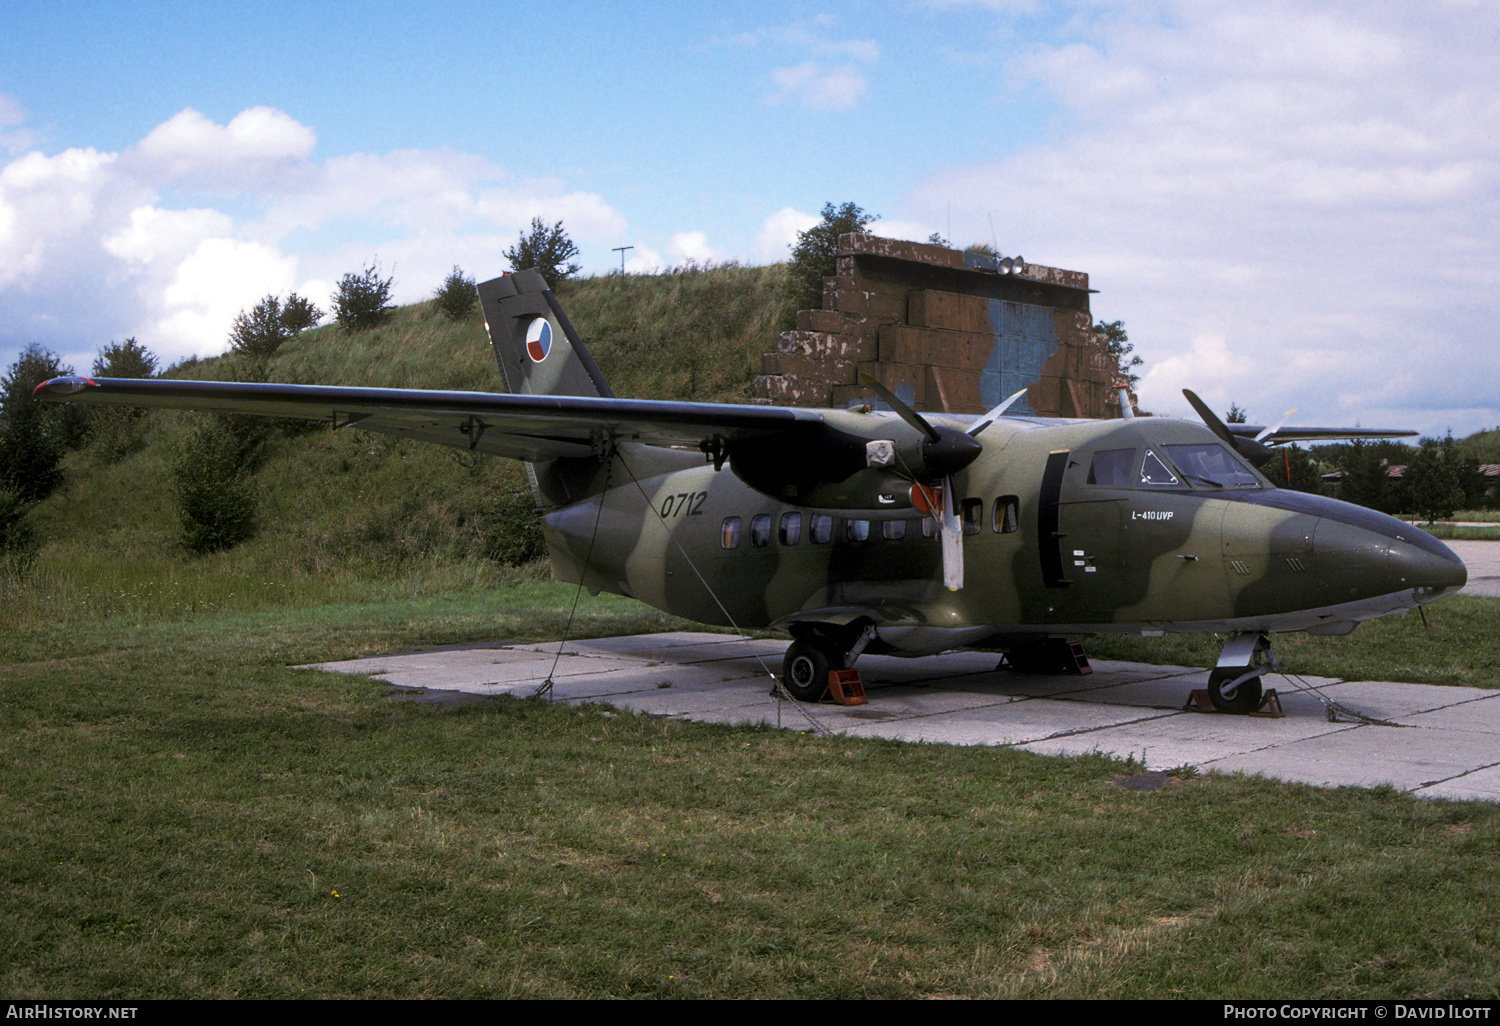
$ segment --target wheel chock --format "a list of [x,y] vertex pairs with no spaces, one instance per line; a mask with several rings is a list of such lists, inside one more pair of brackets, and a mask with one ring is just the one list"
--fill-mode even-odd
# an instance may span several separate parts
[[1073,661],[1075,670],[1078,675],[1088,675],[1092,673],[1092,669],[1081,643],[1073,642],[1069,644],[1069,654]]
[[1263,718],[1285,718],[1279,701],[1279,697],[1275,689],[1267,689],[1264,693],[1259,707],[1247,715]]
[[1195,711],[1207,713],[1213,713],[1217,712],[1210,699],[1208,689],[1193,689],[1190,693],[1188,700],[1182,707],[1184,711]]
[[[1285,718],[1275,689],[1267,689],[1263,694],[1261,703],[1256,710],[1245,715],[1262,718]],[[1193,689],[1187,702],[1182,707],[1184,711],[1195,711],[1207,713],[1216,713],[1220,711],[1213,705],[1207,689]]]
[[858,672],[852,669],[830,671],[828,687],[825,695],[837,704],[849,706],[868,704]]

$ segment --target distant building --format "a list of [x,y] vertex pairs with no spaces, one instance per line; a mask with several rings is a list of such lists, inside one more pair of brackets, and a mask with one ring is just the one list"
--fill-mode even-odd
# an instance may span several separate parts
[[1118,387],[1126,384],[1104,338],[1093,331],[1087,274],[866,234],[840,236],[835,277],[824,280],[823,309],[799,311],[796,330],[781,334],[776,353],[767,354],[755,383],[758,399],[780,405],[826,407],[875,400],[860,376],[866,373],[921,411],[979,414],[987,411],[1018,390],[1027,390],[1010,412],[1045,416],[1105,418],[1120,417]]

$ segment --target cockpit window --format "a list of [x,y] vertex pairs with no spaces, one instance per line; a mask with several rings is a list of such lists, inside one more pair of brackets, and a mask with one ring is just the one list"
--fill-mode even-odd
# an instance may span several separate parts
[[1142,463],[1140,483],[1144,485],[1155,486],[1168,486],[1179,485],[1181,482],[1168,466],[1151,450],[1147,449]]
[[1094,452],[1088,478],[1088,483],[1102,486],[1129,487],[1131,466],[1135,452],[1135,449],[1117,449]]
[[1195,486],[1207,485],[1212,488],[1236,488],[1259,487],[1261,482],[1225,446],[1215,443],[1171,445],[1165,447],[1170,458],[1187,478],[1189,483]]

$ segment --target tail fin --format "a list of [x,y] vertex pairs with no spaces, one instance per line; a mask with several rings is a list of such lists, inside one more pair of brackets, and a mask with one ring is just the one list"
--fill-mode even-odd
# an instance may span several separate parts
[[615,396],[541,275],[534,270],[524,270],[479,284],[477,288],[485,324],[508,391],[521,394],[587,396],[610,398]]

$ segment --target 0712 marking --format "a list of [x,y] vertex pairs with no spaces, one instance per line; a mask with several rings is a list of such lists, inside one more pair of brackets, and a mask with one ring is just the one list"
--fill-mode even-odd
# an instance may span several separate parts
[[663,520],[676,516],[694,516],[703,515],[702,507],[708,495],[707,491],[692,493],[679,493],[665,497],[659,509],[659,514]]

